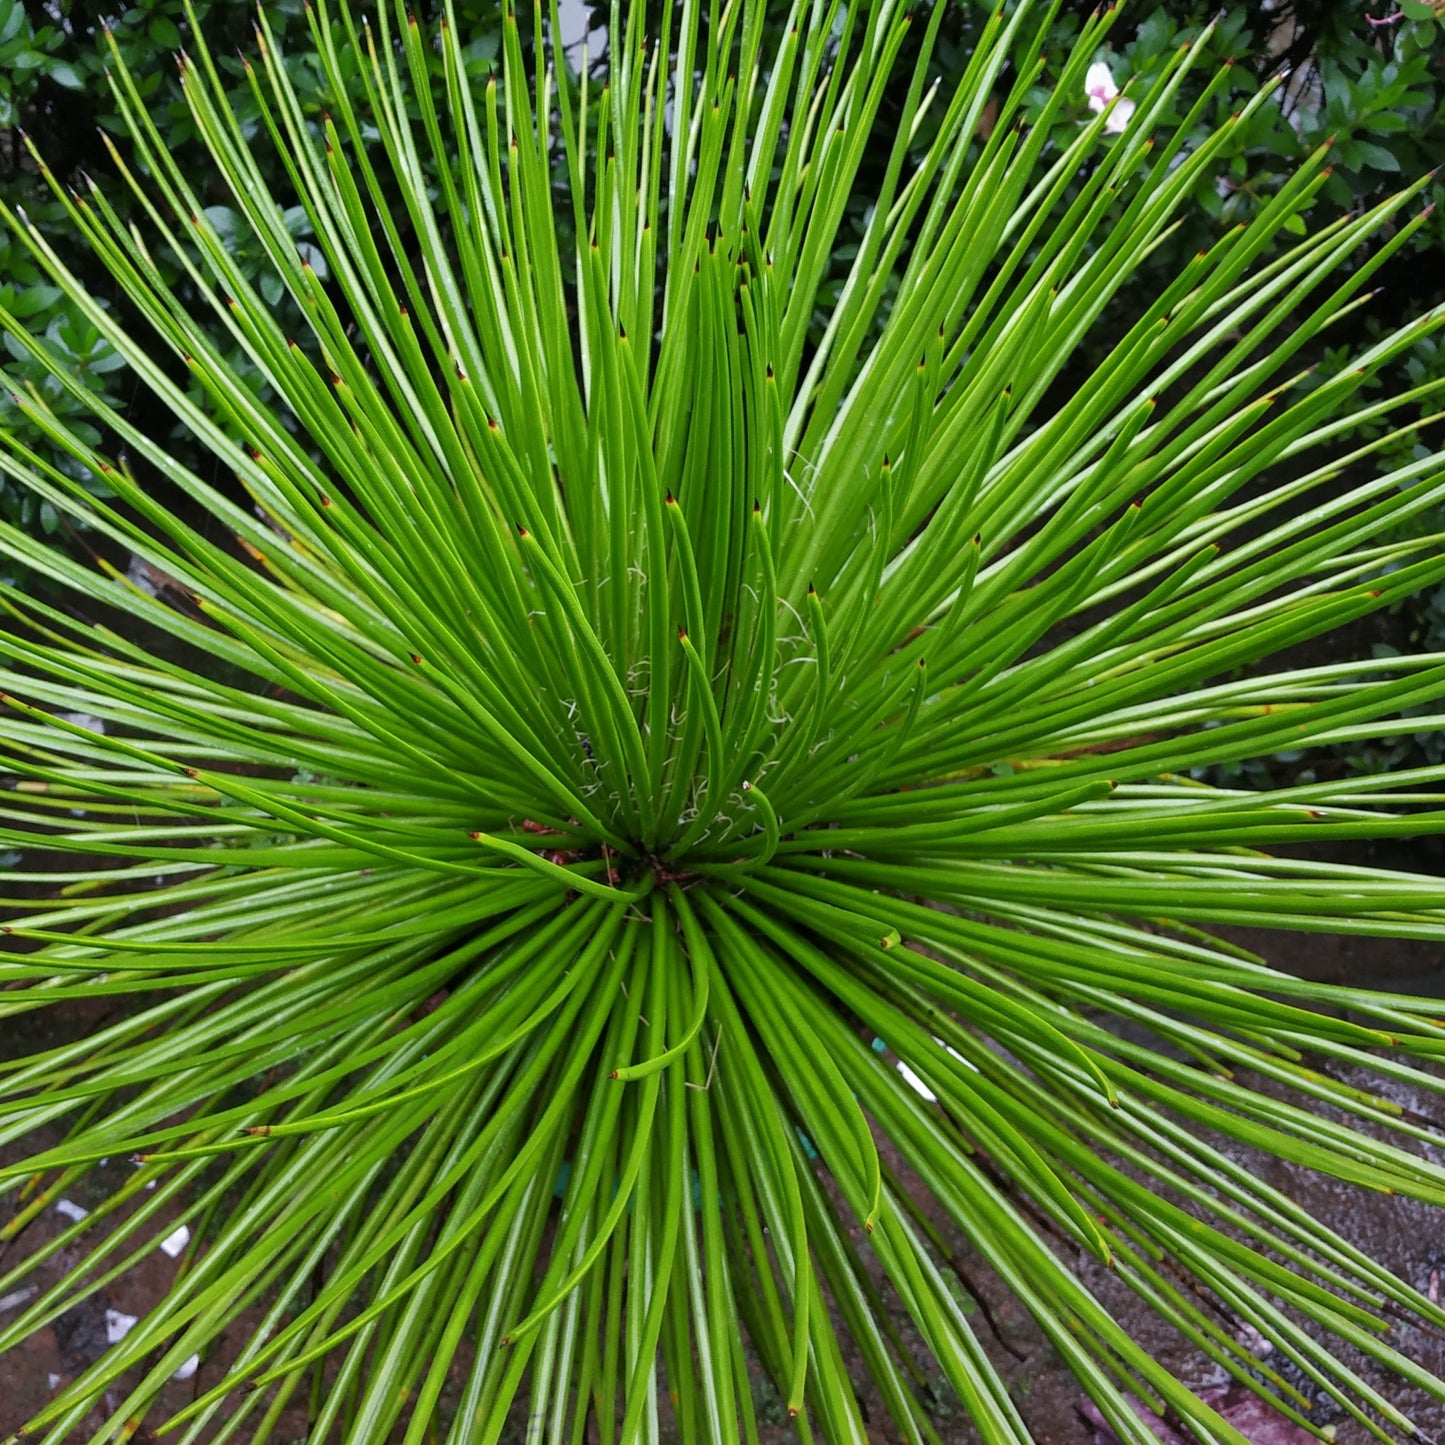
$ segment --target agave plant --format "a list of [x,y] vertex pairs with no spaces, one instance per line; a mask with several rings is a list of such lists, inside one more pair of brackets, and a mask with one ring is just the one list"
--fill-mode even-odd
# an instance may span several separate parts
[[[762,3],[612,7],[606,83],[549,69],[540,6],[535,50],[508,16],[499,76],[469,87],[457,30],[318,2],[312,32],[333,109],[309,125],[260,10],[254,142],[231,111],[201,35],[182,61],[185,93],[242,222],[310,330],[287,336],[165,149],[123,64],[112,80],[133,140],[114,162],[148,221],[132,227],[101,188],[54,186],[124,302],[102,306],[20,214],[9,225],[214,464],[203,478],[3,315],[11,337],[95,415],[98,441],[64,425],[36,391],[15,398],[52,449],[10,443],[0,467],[77,525],[77,548],[0,530],[3,552],[50,586],[5,595],[3,741],[10,955],[0,967],[8,1031],[64,1006],[91,1031],[0,1065],[0,1183],[12,1199],[0,1296],[61,1259],[54,1282],[4,1321],[2,1350],[104,1289],[184,1219],[193,1240],[166,1298],[30,1422],[41,1440],[126,1439],[144,1422],[181,1441],[264,1440],[299,1401],[313,1440],[541,1441],[759,1440],[758,1380],[773,1381],[801,1438],[938,1440],[928,1380],[946,1381],[987,1443],[1031,1438],[954,1275],[949,1232],[1026,1307],[1121,1442],[1152,1441],[1136,1401],[1213,1443],[1243,1436],[1131,1337],[1082,1282],[1080,1261],[1101,1261],[1200,1353],[1297,1422],[1327,1396],[1385,1440],[1413,1430],[1378,1374],[1445,1391],[1396,1344],[1402,1321],[1445,1328],[1445,1313],[1247,1166],[1268,1156],[1371,1190],[1445,1203],[1431,1126],[1360,1080],[1434,1091],[1445,1027],[1425,1000],[1303,981],[1209,932],[1218,925],[1445,939],[1445,898],[1435,880],[1321,860],[1298,844],[1440,832],[1445,768],[1248,793],[1198,781],[1211,764],[1391,732],[1445,691],[1445,656],[1272,669],[1261,660],[1445,578],[1438,537],[1399,540],[1445,492],[1438,455],[1387,472],[1375,459],[1407,394],[1366,400],[1364,389],[1432,318],[1303,387],[1298,374],[1418,221],[1409,195],[1310,233],[1299,222],[1328,167],[1325,152],[1153,298],[1085,375],[1065,372],[1233,138],[1199,127],[1216,85],[1183,50],[1121,123],[1082,102],[1110,17],[1088,22],[1053,94],[1035,89],[1049,14],[1022,5],[994,15],[953,94],[927,84],[943,9],[795,1],[782,28]],[[94,1176],[96,1207],[39,1246],[24,1227]],[[855,256],[836,262],[839,228],[871,153],[874,194]],[[275,146],[295,196],[260,187],[251,145]],[[326,266],[299,255],[285,208],[304,205]],[[1277,1347],[1262,1363],[1237,1338],[1247,1324]],[[265,380],[259,396],[226,357],[244,355]]]

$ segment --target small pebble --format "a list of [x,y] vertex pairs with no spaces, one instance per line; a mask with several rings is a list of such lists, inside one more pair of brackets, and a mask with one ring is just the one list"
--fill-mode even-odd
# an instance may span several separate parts
[[1258,1358],[1264,1358],[1272,1353],[1274,1347],[1271,1341],[1252,1325],[1245,1322],[1236,1334],[1236,1339],[1250,1353]]
[[172,1379],[182,1381],[192,1378],[199,1368],[200,1358],[198,1354],[193,1354],[174,1372]]
[[112,1345],[120,1343],[138,1322],[138,1318],[115,1310],[107,1310],[105,1315],[107,1342]]

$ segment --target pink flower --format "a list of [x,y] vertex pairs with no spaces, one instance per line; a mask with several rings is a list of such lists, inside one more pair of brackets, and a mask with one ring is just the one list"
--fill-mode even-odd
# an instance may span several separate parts
[[1105,133],[1118,134],[1125,130],[1136,109],[1134,101],[1121,96],[1108,65],[1105,61],[1096,61],[1089,68],[1086,75],[1085,90],[1090,110],[1096,113],[1107,111],[1104,127]]

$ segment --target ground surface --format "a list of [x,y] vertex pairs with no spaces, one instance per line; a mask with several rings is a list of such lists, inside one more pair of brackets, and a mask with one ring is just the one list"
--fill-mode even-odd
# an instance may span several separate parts
[[[63,1382],[85,1368],[106,1348],[106,1309],[140,1317],[165,1294],[180,1265],[157,1249],[153,1249],[91,1301],[39,1331],[0,1361],[0,1435],[17,1427]],[[1022,1307],[979,1265],[968,1244],[937,1217],[946,1241],[987,1308],[974,1308],[973,1324],[1008,1380],[1022,1413],[1042,1445],[1089,1445],[1094,1431],[1079,1414],[1080,1390]],[[1425,1288],[1432,1270],[1445,1266],[1445,1213],[1409,1201],[1372,1195],[1300,1174],[1268,1161],[1249,1162],[1405,1280]],[[1445,957],[1429,945],[1315,936],[1239,935],[1239,939],[1293,970],[1316,977],[1429,994],[1445,994]],[[1217,1379],[1213,1366],[1135,1302],[1110,1273],[1081,1260],[1079,1273],[1117,1317],[1182,1380],[1198,1389]],[[0,1024],[0,1059],[16,1056],[84,1032],[85,1019],[57,1011]],[[165,1403],[178,1407],[198,1385],[211,1385],[253,1321],[248,1315],[238,1321],[218,1358],[206,1361],[193,1381],[169,1385]],[[1381,1380],[1388,1396],[1407,1408],[1427,1435],[1445,1435],[1445,1406]],[[7,1270],[20,1252],[37,1252],[67,1226],[67,1220],[48,1207],[0,1260]],[[942,1391],[932,1419],[944,1441],[973,1442],[977,1435]],[[97,1204],[130,1165],[114,1160],[68,1197],[83,1208]],[[1445,1343],[1409,1330],[1397,1343],[1406,1354],[1445,1374]],[[760,1390],[761,1416],[769,1442],[794,1438],[780,1404]],[[282,1445],[306,1439],[304,1411],[290,1410],[274,1438]],[[1337,1423],[1339,1445],[1363,1445],[1369,1436],[1347,1418]],[[36,1273],[42,1285],[68,1262],[64,1251]],[[165,1210],[153,1231],[158,1240],[180,1216]],[[1380,858],[1386,866],[1409,866],[1406,857]],[[0,1202],[0,1224],[12,1215],[11,1201]],[[879,1428],[874,1439],[893,1439]]]

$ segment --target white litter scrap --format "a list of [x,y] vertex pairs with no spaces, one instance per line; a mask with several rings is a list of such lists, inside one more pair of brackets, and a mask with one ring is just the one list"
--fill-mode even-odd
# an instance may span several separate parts
[[[909,1065],[900,1059],[896,1065],[897,1070],[906,1083],[927,1102],[937,1102],[937,1095]],[[973,1072],[978,1072],[977,1067],[970,1062],[951,1046],[945,1044],[935,1036],[932,1041],[943,1049],[953,1058]]]
[[88,1216],[89,1211],[69,1200],[62,1198],[54,1205],[56,1212],[75,1222],[79,1222]]
[[30,1286],[13,1292],[0,1297],[0,1315],[23,1305],[38,1292],[36,1287]]
[[54,1373],[49,1373],[47,1377],[48,1387],[52,1393],[58,1388],[62,1381],[62,1376]]
[[192,1354],[173,1374],[172,1379],[178,1381],[188,1380],[194,1376],[199,1368],[200,1358],[198,1354]]
[[897,1070],[907,1084],[927,1102],[936,1102],[937,1096],[928,1086],[917,1073],[901,1060],[896,1065]]
[[178,1227],[159,1244],[159,1249],[172,1259],[178,1258],[188,1245],[190,1238],[189,1227],[183,1224]]
[[96,734],[104,735],[106,730],[104,720],[92,714],[81,712],[58,712],[54,715],[61,720]]
[[138,1318],[115,1310],[107,1310],[105,1316],[106,1324],[107,1342],[112,1345],[120,1343],[138,1322]]
[[155,597],[159,590],[152,576],[151,569],[144,559],[132,553],[127,569],[127,578],[145,595]]

